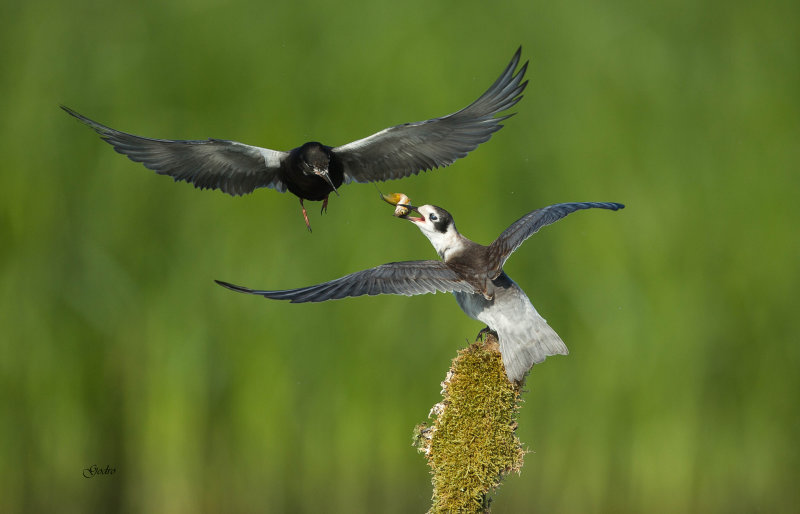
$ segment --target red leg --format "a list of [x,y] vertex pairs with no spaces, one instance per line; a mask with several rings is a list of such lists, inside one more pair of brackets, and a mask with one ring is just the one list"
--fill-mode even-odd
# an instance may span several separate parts
[[310,233],[312,231],[308,217],[306,209],[304,206],[303,199],[299,198],[302,210],[302,213],[307,227]]
[[327,213],[328,197],[329,196],[326,196],[323,201],[322,207],[320,213],[320,214]]

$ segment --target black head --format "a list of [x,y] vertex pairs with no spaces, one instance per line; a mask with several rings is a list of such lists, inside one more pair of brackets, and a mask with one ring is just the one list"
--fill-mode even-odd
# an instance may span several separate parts
[[[337,189],[330,175],[330,168],[332,155],[331,148],[316,142],[308,142],[295,150],[297,159],[296,163],[302,173],[307,176],[316,176],[322,179],[329,184],[332,190],[338,195]],[[337,181],[341,184],[341,180]]]
[[329,148],[317,142],[307,142],[298,149],[299,158],[299,162],[304,173],[309,174],[318,174],[323,171],[327,172],[332,154]]

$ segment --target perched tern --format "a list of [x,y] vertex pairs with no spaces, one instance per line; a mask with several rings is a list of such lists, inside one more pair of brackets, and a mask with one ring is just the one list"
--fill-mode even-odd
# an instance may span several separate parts
[[498,334],[500,349],[507,376],[512,381],[521,381],[534,364],[544,361],[547,356],[569,353],[561,339],[539,314],[523,291],[503,270],[503,265],[512,253],[529,237],[540,229],[578,210],[596,208],[615,210],[625,208],[622,204],[601,202],[567,203],[557,204],[532,211],[515,222],[487,247],[466,238],[457,231],[453,218],[446,210],[432,205],[414,206],[399,204],[391,199],[393,195],[384,195],[384,199],[403,208],[397,215],[414,223],[430,241],[441,259],[388,263],[321,284],[290,290],[254,290],[220,281],[215,282],[231,290],[295,303],[324,301],[364,295],[395,294],[407,296],[441,291],[453,293],[459,306],[469,316],[484,323]]

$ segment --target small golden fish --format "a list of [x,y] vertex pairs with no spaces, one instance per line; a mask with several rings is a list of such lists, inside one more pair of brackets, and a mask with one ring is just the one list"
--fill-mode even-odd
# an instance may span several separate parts
[[410,205],[410,201],[409,197],[404,194],[400,193],[392,193],[390,194],[381,194],[383,200],[392,205],[397,206],[393,215],[399,217],[408,215],[409,209],[403,205]]

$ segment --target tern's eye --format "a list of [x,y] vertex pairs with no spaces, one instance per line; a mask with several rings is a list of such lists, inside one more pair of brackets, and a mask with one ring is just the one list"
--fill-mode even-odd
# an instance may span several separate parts
[[434,222],[438,220],[437,214],[431,213],[429,217],[429,220]]

